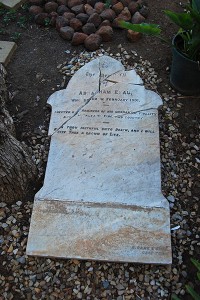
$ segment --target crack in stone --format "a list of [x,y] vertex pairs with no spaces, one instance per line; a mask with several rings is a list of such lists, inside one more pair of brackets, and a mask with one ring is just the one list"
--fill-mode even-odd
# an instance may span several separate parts
[[123,116],[133,114],[144,111],[148,111],[154,109],[153,107],[151,108],[138,110],[136,111],[126,113],[113,116],[116,117]]
[[[66,124],[73,118],[87,105],[88,105],[92,98],[98,94],[101,90],[101,84],[104,82],[110,82],[114,84],[116,84],[120,83],[119,81],[109,80],[108,78],[114,75],[115,74],[117,74],[120,70],[115,72],[112,74],[108,75],[106,79],[101,80],[101,76],[102,76],[100,60],[99,61],[99,84],[98,89],[83,105],[79,107],[73,115],[63,123],[50,135],[51,137],[61,129]],[[143,86],[143,84],[138,84],[130,83],[128,84],[134,85],[138,85]],[[136,113],[140,111],[137,111],[133,113]],[[117,116],[113,116],[116,117],[118,117]],[[144,110],[139,110],[142,111]],[[121,115],[117,115],[119,116]]]

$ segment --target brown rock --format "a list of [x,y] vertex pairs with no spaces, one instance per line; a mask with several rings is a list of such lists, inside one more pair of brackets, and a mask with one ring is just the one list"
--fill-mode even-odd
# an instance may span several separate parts
[[66,7],[67,3],[67,0],[57,0],[58,5],[60,6],[61,5],[65,5]]
[[55,12],[51,12],[49,15],[50,19],[51,17],[50,24],[51,26],[55,26],[56,24],[56,20],[58,16],[59,15]]
[[71,8],[75,6],[80,5],[82,4],[82,0],[68,0],[68,7]]
[[139,11],[142,16],[146,18],[148,17],[149,11],[149,10],[147,6],[143,6]]
[[61,27],[65,27],[65,26],[69,25],[69,21],[65,18],[62,16],[58,16],[56,19],[56,28],[59,32]]
[[75,14],[70,12],[65,12],[63,15],[64,18],[69,21],[74,18],[75,18]]
[[79,32],[75,32],[73,36],[71,44],[75,46],[79,45],[84,43],[85,39],[88,37],[87,34]]
[[79,19],[75,18],[74,18],[70,20],[70,26],[76,31],[82,30],[81,29],[83,24],[82,23]]
[[131,14],[133,15],[134,13],[138,11],[139,7],[139,5],[135,2],[133,1],[132,0],[128,6],[128,8]]
[[46,22],[50,22],[50,18],[49,20],[48,15],[47,13],[41,13],[35,16],[35,23],[39,25],[44,25],[42,26],[46,25]]
[[85,34],[89,35],[96,32],[96,28],[94,24],[92,23],[89,23],[85,24],[82,28],[82,30]]
[[71,8],[71,11],[77,15],[77,14],[84,13],[85,9],[84,11],[84,5],[82,4],[75,6]]
[[95,33],[98,34],[101,36],[102,40],[102,41],[106,42],[112,40],[113,35],[113,31],[112,27],[108,26],[103,26]]
[[93,7],[91,5],[87,4],[84,5],[86,6],[84,6],[86,14],[90,16],[91,15],[96,12],[94,8],[93,10]]
[[90,51],[94,51],[98,49],[100,46],[102,40],[100,36],[101,35],[94,34],[92,34],[86,38],[84,42],[85,48]]
[[116,16],[115,12],[111,9],[105,9],[100,15],[103,20],[108,20],[112,22]]
[[47,2],[45,5],[45,10],[47,13],[56,12],[58,7],[58,4],[52,1],[51,2]]
[[57,10],[57,13],[60,15],[62,15],[66,12],[70,12],[69,8],[68,7],[64,5],[60,5]]
[[112,6],[118,3],[120,1],[116,0],[111,0],[111,4]]
[[32,16],[33,14],[34,16],[43,12],[43,8],[39,6],[35,5],[33,5],[29,8],[29,12]]
[[124,8],[123,4],[120,2],[119,2],[114,5],[112,7],[113,10],[116,14],[117,16]]
[[111,26],[111,22],[109,20],[105,20],[100,24],[99,28],[101,28],[103,26]]
[[101,24],[102,20],[99,14],[97,13],[93,13],[89,18],[87,22],[88,23],[93,23],[94,24],[96,28]]
[[64,26],[66,27],[61,27],[59,33],[62,38],[69,41],[73,39],[72,38],[74,34],[74,29],[69,26]]
[[127,33],[127,37],[130,42],[136,42],[141,38],[142,34],[138,32],[135,32],[131,30],[128,30]]
[[135,24],[139,24],[145,21],[145,18],[138,12],[136,12],[133,16],[131,20],[132,23]]
[[133,0],[121,0],[121,1],[124,6],[124,7],[128,7],[129,5],[132,1]]
[[105,4],[101,2],[97,2],[94,7],[95,11],[99,14],[102,13],[105,8]]
[[131,14],[128,8],[126,7],[125,7],[122,12],[118,15],[118,18],[123,20],[126,21],[130,21],[132,16],[131,15]]
[[86,24],[89,17],[88,15],[84,13],[81,13],[77,15],[76,18],[80,20],[82,23],[82,24]]
[[112,23],[112,27],[120,29],[122,29],[122,28],[119,23],[121,20],[124,20],[118,16],[118,17],[114,19]]

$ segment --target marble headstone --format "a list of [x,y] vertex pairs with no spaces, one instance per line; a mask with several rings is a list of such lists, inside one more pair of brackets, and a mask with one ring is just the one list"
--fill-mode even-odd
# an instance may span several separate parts
[[162,105],[162,100],[156,93],[145,89],[141,79],[134,70],[126,71],[121,63],[107,56],[103,56],[85,65],[73,76],[65,90],[58,91],[51,96],[48,101],[52,108],[52,113],[49,130],[51,142],[44,184],[42,188],[35,197],[27,248],[27,255],[111,261],[171,264],[171,250],[169,206],[161,191],[160,156],[158,116],[158,107]]

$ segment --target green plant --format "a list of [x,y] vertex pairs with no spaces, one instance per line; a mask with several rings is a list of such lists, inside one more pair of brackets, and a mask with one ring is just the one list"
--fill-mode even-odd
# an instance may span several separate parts
[[19,40],[19,39],[21,35],[22,34],[18,32],[14,32],[11,37],[12,40],[15,41]]
[[[200,296],[190,285],[186,285],[186,288],[187,292],[191,295],[194,300],[200,300]],[[191,258],[191,261],[197,269],[197,276],[199,283],[200,281],[200,262],[197,260],[193,258]],[[178,298],[174,293],[172,296],[172,300],[180,300],[180,298]]]
[[17,14],[16,15],[16,10],[12,9],[8,11],[4,11],[3,22],[7,25],[12,21],[16,20]]
[[[180,27],[178,33],[181,37],[183,42],[179,45],[177,45],[179,50],[187,57],[197,62],[200,58],[200,0],[191,0],[189,4],[185,6],[186,11],[181,13],[177,13],[169,10],[164,11],[165,15],[170,18],[171,21]],[[121,27],[132,30],[138,32],[150,35],[155,36],[166,42],[167,41],[161,34],[161,28],[156,24],[149,24],[145,23],[139,24],[133,24],[124,21],[120,21]]]

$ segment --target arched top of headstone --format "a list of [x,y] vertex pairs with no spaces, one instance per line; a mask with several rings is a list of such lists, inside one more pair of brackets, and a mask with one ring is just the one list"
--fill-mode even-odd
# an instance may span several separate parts
[[155,93],[145,89],[143,82],[139,75],[133,70],[125,71],[124,66],[118,61],[108,56],[103,56],[93,60],[78,70],[69,82],[66,89],[56,92],[49,98],[48,102],[52,107],[53,112],[57,111],[63,114],[66,112],[65,118],[60,118],[60,115],[56,114],[52,118],[50,123],[49,134],[53,134],[57,130],[66,124],[70,119],[78,114],[81,114],[86,107],[92,110],[102,110],[105,108],[112,110],[125,111],[129,114],[148,109],[158,108],[162,103],[161,98]]

